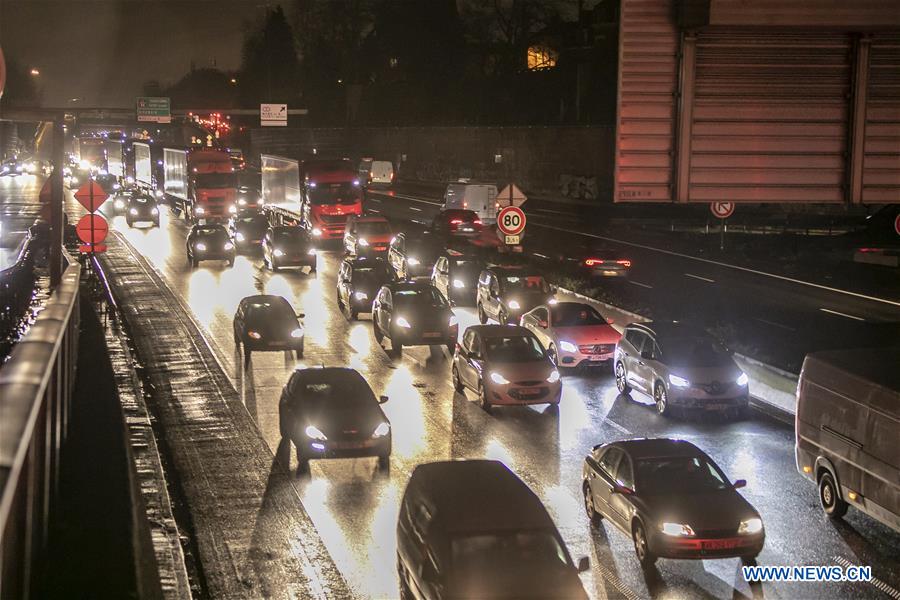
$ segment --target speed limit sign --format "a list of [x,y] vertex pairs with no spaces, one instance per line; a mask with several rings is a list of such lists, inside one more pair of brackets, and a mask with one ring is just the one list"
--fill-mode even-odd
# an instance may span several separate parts
[[526,217],[521,208],[514,206],[509,206],[504,208],[498,213],[497,220],[497,226],[499,231],[507,236],[515,236],[519,235],[524,231],[526,223]]

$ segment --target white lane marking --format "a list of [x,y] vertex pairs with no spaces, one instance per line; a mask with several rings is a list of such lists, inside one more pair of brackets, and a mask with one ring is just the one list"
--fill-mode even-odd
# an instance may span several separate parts
[[418,212],[422,212],[422,209],[415,207],[410,206],[406,208],[410,209],[409,210]]
[[[900,590],[896,589],[873,575],[870,581],[866,582],[896,600],[900,600]],[[846,569],[847,568],[853,566],[859,566],[842,557],[836,556],[832,559]]]
[[631,431],[605,416],[602,423],[607,424],[615,429],[621,433],[625,435],[632,435]]
[[376,209],[368,209],[368,212],[375,213],[380,213],[380,211]]
[[381,203],[382,201],[376,198],[371,198],[371,201]]
[[576,231],[559,227],[534,223],[533,226],[559,231],[569,234],[576,233],[583,236],[617,243],[629,246],[662,253],[687,259],[755,274],[760,276],[769,277],[796,284],[812,287],[835,293],[843,294],[875,302],[879,302],[900,308],[900,302],[827,286],[758,270],[693,256],[614,238]]
[[684,273],[685,276],[704,281],[710,283],[715,283],[715,280],[700,276],[689,273]]
[[787,330],[792,331],[796,331],[796,329],[786,325],[760,318],[755,318],[757,321],[773,326],[781,328]]
[[629,280],[629,283],[638,286],[648,289],[652,289],[652,286],[644,283],[638,282],[633,280]]
[[825,308],[818,309],[823,312],[851,319],[858,321],[865,322],[865,319],[860,317]]

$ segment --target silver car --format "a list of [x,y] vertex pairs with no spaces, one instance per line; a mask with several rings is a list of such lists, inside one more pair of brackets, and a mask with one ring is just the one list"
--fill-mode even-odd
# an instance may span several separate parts
[[657,410],[661,415],[669,415],[674,407],[693,408],[705,410],[732,411],[739,414],[746,410],[749,400],[748,378],[735,363],[730,352],[700,328],[677,322],[653,322],[628,325],[616,346],[614,361],[614,370],[618,391],[623,394],[638,390],[651,396],[655,402]]

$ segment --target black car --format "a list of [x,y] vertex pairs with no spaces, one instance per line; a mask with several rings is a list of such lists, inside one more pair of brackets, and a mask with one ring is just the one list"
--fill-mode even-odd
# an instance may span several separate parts
[[160,223],[160,211],[154,198],[144,194],[133,195],[129,198],[124,211],[126,221],[129,227],[133,227],[134,223],[145,222],[149,222],[158,228]]
[[317,253],[314,242],[307,229],[296,226],[276,226],[268,228],[262,240],[263,263],[275,272],[284,267],[309,267],[311,273],[315,272],[317,267]]
[[543,276],[529,267],[516,265],[491,266],[484,270],[479,277],[477,293],[477,310],[479,321],[484,325],[490,317],[496,320],[501,324],[518,323],[521,315],[542,304],[553,304],[556,288],[548,283]]
[[477,254],[453,249],[447,249],[440,254],[435,263],[431,277],[431,282],[454,305],[474,305],[476,301],[476,294],[479,275],[486,265],[485,261]]
[[382,287],[378,293],[373,304],[373,327],[376,340],[380,345],[385,337],[390,338],[392,353],[396,356],[401,355],[403,345],[445,345],[450,352],[454,351],[458,333],[458,321],[445,297],[429,283],[409,282],[395,282]]
[[132,189],[122,189],[109,194],[110,212],[112,216],[122,215],[127,213],[127,208],[130,202],[135,196],[139,195],[139,191]]
[[229,266],[233,266],[235,259],[235,248],[224,226],[217,224],[194,224],[187,237],[186,246],[187,260],[192,267],[197,267],[202,260],[226,260]]
[[595,446],[585,460],[583,468],[583,488],[585,508],[592,525],[597,527],[603,517],[632,539],[637,557],[643,566],[650,566],[659,558],[700,559],[738,557],[751,563],[764,547],[765,533],[759,513],[735,490],[746,485],[744,479],[731,482],[711,458],[688,441],[668,439],[634,439]]
[[420,276],[430,276],[437,257],[443,248],[443,244],[437,236],[429,232],[419,233],[399,233],[391,241],[388,251],[388,262],[395,272],[398,279],[408,279]]
[[295,444],[300,473],[308,471],[310,459],[329,458],[377,457],[379,468],[389,469],[392,440],[390,423],[379,405],[389,400],[385,395],[377,399],[365,379],[355,369],[330,367],[329,368],[296,369],[283,389],[279,403],[279,420],[281,437]]
[[121,185],[118,181],[117,177],[108,173],[99,173],[93,178],[107,194],[117,191],[121,189]]
[[360,258],[347,258],[341,264],[338,275],[336,292],[338,307],[352,320],[356,320],[359,313],[370,312],[376,295],[383,285],[394,281],[394,273],[382,258]]
[[252,351],[295,351],[297,358],[302,358],[304,350],[304,330],[299,320],[303,318],[304,314],[296,314],[288,301],[281,296],[269,295],[255,295],[246,297],[240,302],[233,320],[233,331],[235,346],[243,345],[245,361],[249,362]]
[[261,246],[264,237],[269,227],[269,223],[265,215],[255,212],[246,211],[233,216],[229,221],[228,230],[237,251],[247,251]]

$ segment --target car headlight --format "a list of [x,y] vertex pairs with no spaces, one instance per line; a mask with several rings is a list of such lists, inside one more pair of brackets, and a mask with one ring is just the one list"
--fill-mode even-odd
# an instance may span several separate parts
[[223,247],[225,251],[226,250],[230,250],[234,248],[234,247],[233,243],[229,242],[226,242]]
[[[157,198],[161,198],[164,196],[164,192],[160,190],[156,190],[154,193]],[[202,211],[199,213],[202,214]]]
[[87,160],[83,159],[79,161],[79,164],[80,168],[85,170],[89,169],[91,165],[90,164]]
[[449,318],[448,326],[452,328],[453,327],[458,326],[458,319],[455,315],[451,315]]
[[408,320],[404,317],[400,316],[399,318],[398,316],[395,322],[397,326],[405,328],[411,328],[411,325]]
[[291,337],[297,339],[302,338],[303,336],[303,330],[300,328],[295,328],[291,333]]
[[151,214],[154,215],[154,216],[159,214],[159,211],[157,207],[153,207],[151,210]]
[[413,257],[411,257],[407,259],[408,264],[412,266],[416,266],[420,264],[420,262],[417,258]]
[[205,214],[205,208],[201,206],[197,206],[195,209],[196,214],[201,215]]
[[244,198],[240,198],[238,201],[238,205],[242,206],[246,206],[247,202],[248,201]]
[[305,428],[305,433],[308,438],[323,441],[328,439],[323,432],[313,425],[310,425]]
[[748,384],[749,380],[747,374],[742,372],[740,376],[738,377],[736,381],[737,385],[741,386],[745,386]]
[[121,189],[121,185],[117,183],[116,183],[112,186],[113,188],[113,190],[117,190]]
[[690,383],[687,379],[671,374],[670,374],[668,378],[670,383],[674,386],[679,387],[689,387]]
[[752,535],[761,532],[764,527],[760,518],[751,518],[740,522],[738,530],[738,534],[743,535]]
[[548,304],[550,305],[554,305],[558,304],[558,300],[555,298],[551,298],[548,300]]
[[546,381],[549,383],[555,383],[560,380],[560,375],[558,370],[553,370],[547,378]]
[[108,171],[105,169],[100,169],[98,172],[98,174],[102,176],[106,176],[108,175]]
[[512,309],[516,310],[520,309],[520,304],[515,300],[510,300],[508,304],[510,309]]
[[124,209],[125,206],[124,201],[120,200],[114,200],[114,205],[116,209]]
[[559,343],[560,349],[566,352],[577,352],[577,346],[569,341],[561,340]]
[[322,233],[321,229],[317,228],[313,228],[312,231],[312,235],[316,236],[320,236],[323,234]]
[[390,431],[390,427],[388,423],[382,422],[377,426],[372,435],[373,438],[378,438],[386,436]]
[[364,247],[369,246],[369,245],[368,241],[364,238],[359,238],[357,243],[358,243],[359,246],[363,246]]
[[310,248],[307,253],[307,254],[311,256],[315,256],[317,254],[317,250],[314,248]]
[[275,249],[273,253],[275,257],[282,257],[284,254],[284,252],[280,249]]
[[202,242],[199,242],[195,244],[195,249],[201,251],[205,251],[207,248],[206,244]]
[[668,522],[661,523],[661,531],[665,534],[671,536],[683,537],[695,535],[694,530],[689,525],[685,524]]
[[505,385],[511,383],[507,379],[497,372],[491,372],[490,377],[493,382],[500,385]]
[[355,299],[360,301],[367,300],[368,297],[367,293],[363,292],[356,292],[355,291],[354,296]]
[[454,279],[452,284],[454,288],[459,289],[465,288],[465,282],[461,280],[455,279]]
[[138,214],[138,210],[135,208],[131,208],[129,211],[129,213],[133,216],[139,215]]
[[230,214],[236,214],[237,212],[237,207],[234,205],[230,205],[228,210]]
[[258,201],[258,205],[261,207],[265,205],[265,201],[263,198],[259,198]]
[[126,177],[126,182],[129,184],[133,184],[134,182],[134,178],[130,176]]
[[253,339],[257,340],[261,339],[261,334],[253,330],[249,330],[247,334],[251,339]]
[[236,241],[241,242],[245,241],[245,237],[243,233],[239,232],[238,231],[235,235],[235,237]]

